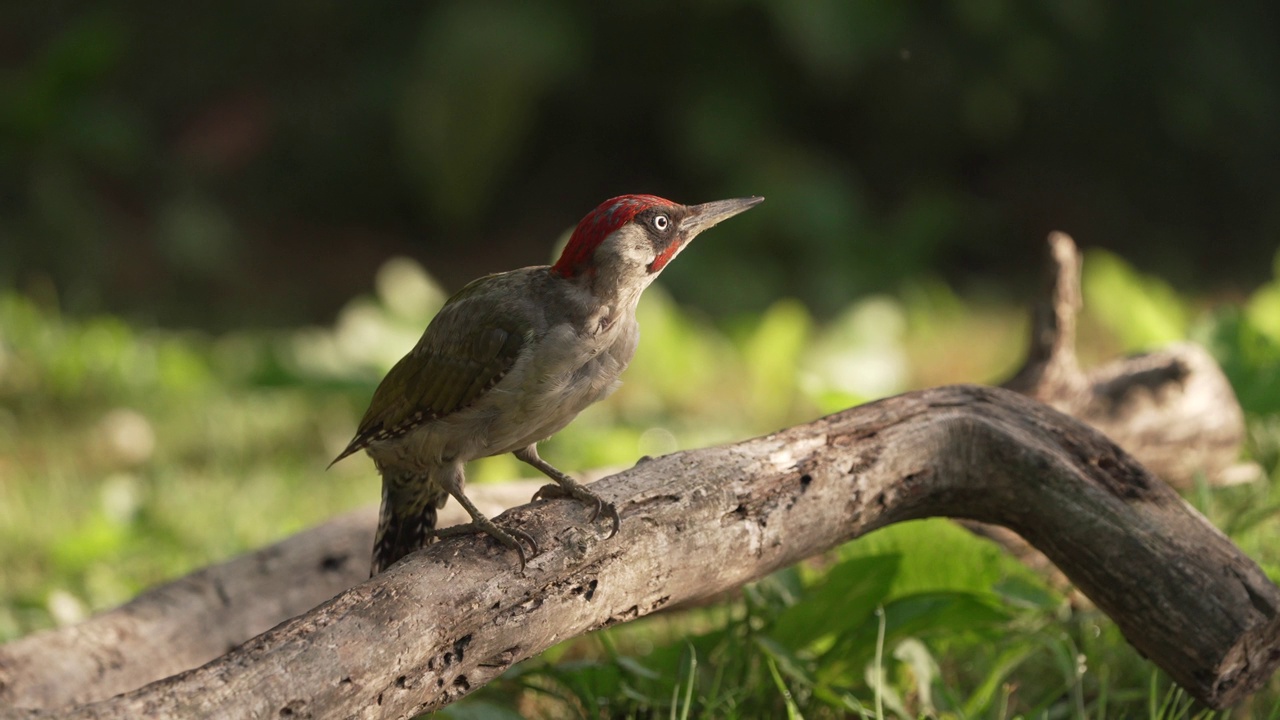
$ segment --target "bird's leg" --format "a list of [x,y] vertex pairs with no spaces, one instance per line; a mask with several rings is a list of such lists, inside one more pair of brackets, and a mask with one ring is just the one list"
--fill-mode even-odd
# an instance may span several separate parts
[[502,529],[480,511],[463,492],[464,476],[461,464],[456,464],[444,470],[440,478],[441,483],[445,490],[456,499],[472,519],[471,523],[433,530],[435,537],[440,538],[462,535],[482,531],[503,545],[517,552],[520,559],[520,568],[523,572],[526,563],[526,557],[521,541],[528,544],[534,558],[541,552],[533,536],[515,527],[509,531]]
[[539,456],[535,443],[513,453],[518,459],[532,466],[555,481],[556,485],[545,485],[534,494],[533,500],[571,497],[593,507],[592,523],[599,518],[602,511],[612,520],[612,530],[609,537],[613,537],[619,530],[620,520],[616,507],[574,480],[548,463]]

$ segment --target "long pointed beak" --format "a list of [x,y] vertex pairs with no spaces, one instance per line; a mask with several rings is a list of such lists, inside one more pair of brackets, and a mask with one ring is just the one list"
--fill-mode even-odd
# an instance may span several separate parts
[[680,233],[685,237],[686,241],[724,220],[741,213],[763,202],[764,198],[759,196],[724,200],[689,206],[690,213],[684,218],[680,225]]

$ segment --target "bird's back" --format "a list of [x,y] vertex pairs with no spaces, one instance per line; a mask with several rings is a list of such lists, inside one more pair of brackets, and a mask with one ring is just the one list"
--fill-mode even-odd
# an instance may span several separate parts
[[633,308],[625,309],[604,328],[593,316],[584,290],[541,267],[530,267],[484,277],[472,282],[450,298],[428,327],[415,347],[394,366],[378,387],[355,436],[338,460],[366,446],[381,464],[405,455],[427,463],[457,454],[473,457],[509,452],[554,434],[587,406],[611,393],[634,353],[638,339]]

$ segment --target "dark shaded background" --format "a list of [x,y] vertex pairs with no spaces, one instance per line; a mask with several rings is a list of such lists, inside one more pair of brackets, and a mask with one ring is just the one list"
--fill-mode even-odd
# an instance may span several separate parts
[[325,322],[342,302],[369,287],[374,269],[395,253],[412,255],[451,289],[481,273],[548,261],[552,241],[601,199],[624,192],[652,192],[690,203],[742,194],[764,194],[770,202],[680,257],[663,279],[678,299],[720,316],[757,310],[779,296],[796,295],[820,314],[923,273],[940,275],[963,289],[999,287],[1014,293],[1032,281],[1046,231],[1065,228],[1084,245],[1108,247],[1189,292],[1241,292],[1268,277],[1280,230],[1280,5],[1264,0],[1230,3],[1108,3],[1101,0],[902,2],[722,0],[632,3],[477,1],[383,3],[107,0],[98,3],[8,2],[0,10],[0,284],[55,302],[71,312],[114,311],[143,322],[220,327]]

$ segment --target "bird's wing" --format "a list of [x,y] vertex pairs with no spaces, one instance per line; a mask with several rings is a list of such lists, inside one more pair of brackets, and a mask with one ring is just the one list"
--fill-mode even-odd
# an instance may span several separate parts
[[432,321],[416,347],[393,367],[378,387],[353,439],[334,463],[374,442],[402,436],[420,424],[443,417],[469,406],[499,382],[512,368],[533,326],[529,319],[488,292],[495,276],[487,276],[471,283],[449,300]]

